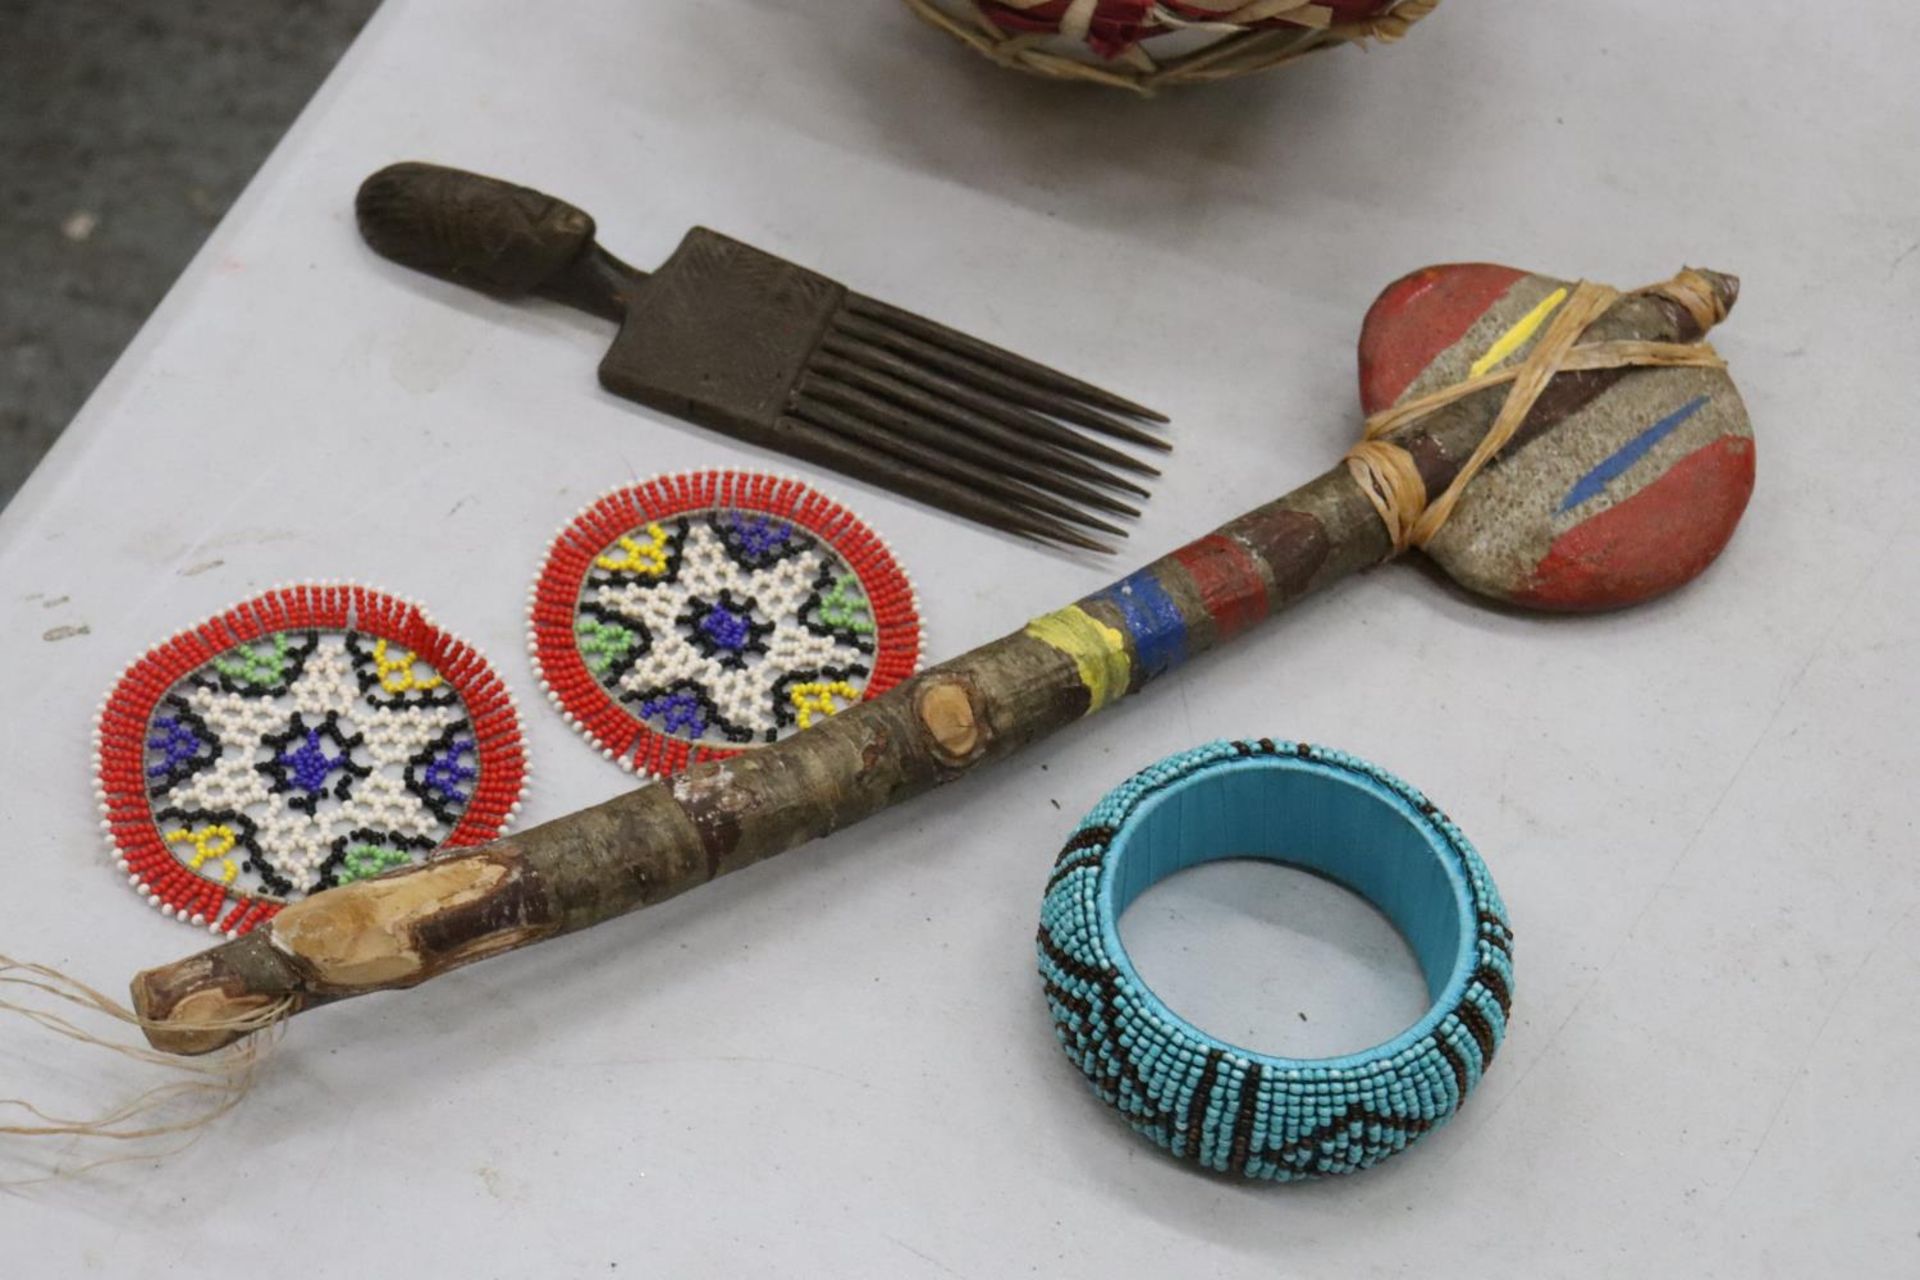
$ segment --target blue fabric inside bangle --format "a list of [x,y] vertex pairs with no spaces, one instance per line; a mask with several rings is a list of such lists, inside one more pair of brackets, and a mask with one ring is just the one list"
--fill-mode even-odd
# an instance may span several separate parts
[[[1393,1042],[1346,1058],[1314,1061],[1336,1065],[1372,1058],[1426,1034],[1464,990],[1474,965],[1476,929],[1472,891],[1442,833],[1402,797],[1368,778],[1299,758],[1275,757],[1223,764],[1169,785],[1143,802],[1113,841],[1100,887],[1107,947],[1138,983],[1116,931],[1121,914],[1150,886],[1186,868],[1228,858],[1259,858],[1312,870],[1361,895],[1384,913],[1408,942],[1420,965],[1435,1007]],[[1253,1052],[1239,1046],[1221,1045],[1244,1054]]]

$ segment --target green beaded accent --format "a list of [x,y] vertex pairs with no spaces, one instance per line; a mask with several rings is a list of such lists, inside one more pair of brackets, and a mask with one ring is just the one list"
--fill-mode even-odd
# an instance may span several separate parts
[[871,606],[856,575],[847,574],[837,577],[830,589],[821,595],[818,607],[818,616],[821,622],[828,627],[858,634],[871,634],[875,629],[871,614]]
[[[1513,937],[1501,899],[1481,859],[1462,833],[1424,796],[1385,770],[1337,751],[1265,740],[1210,744],[1162,761],[1114,789],[1087,815],[1056,861],[1045,899],[1037,941],[1039,969],[1059,1040],[1099,1096],[1141,1133],[1177,1157],[1219,1172],[1278,1182],[1352,1172],[1385,1160],[1449,1119],[1487,1070],[1506,1029],[1513,984]],[[1310,785],[1360,792],[1407,824],[1437,861],[1445,900],[1402,905],[1403,910],[1450,917],[1449,970],[1430,1013],[1402,1035],[1374,1049],[1338,1058],[1303,1060],[1261,1054],[1218,1041],[1169,1010],[1138,977],[1119,942],[1118,906],[1176,867],[1219,856],[1197,841],[1188,860],[1163,847],[1144,860],[1134,851],[1129,826],[1152,821],[1142,810],[1160,792],[1212,772],[1246,774],[1251,770],[1288,773]],[[1288,848],[1290,812],[1262,802],[1254,807],[1255,825],[1274,834],[1271,848]],[[1181,823],[1204,822],[1214,796],[1185,791],[1168,800],[1196,805]],[[1347,869],[1365,866],[1376,847],[1356,835]],[[1402,895],[1412,881],[1401,871],[1390,881]]]
[[637,642],[637,637],[633,631],[616,623],[604,622],[585,615],[576,619],[575,627],[579,649],[590,671],[597,677],[624,661]]
[[289,657],[289,642],[285,632],[276,632],[270,638],[271,651],[252,645],[243,645],[213,659],[212,666],[222,675],[235,682],[256,687],[270,687],[278,685],[284,678]]
[[404,851],[369,843],[350,845],[346,850],[343,863],[336,879],[339,885],[374,877],[394,868],[413,864],[415,860],[412,855]]

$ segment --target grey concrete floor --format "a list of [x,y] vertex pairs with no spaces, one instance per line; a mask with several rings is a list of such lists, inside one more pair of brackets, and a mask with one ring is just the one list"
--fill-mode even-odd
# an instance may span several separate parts
[[9,499],[106,371],[356,34],[378,0],[166,0],[136,5],[47,0],[0,0],[0,504]]

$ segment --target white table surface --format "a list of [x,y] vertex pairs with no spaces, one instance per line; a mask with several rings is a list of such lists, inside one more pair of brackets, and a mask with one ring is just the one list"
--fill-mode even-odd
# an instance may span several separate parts
[[[1845,18],[1736,0],[1454,3],[1397,49],[1332,56],[1266,79],[1147,102],[1032,83],[951,48],[887,5],[797,0],[393,0],[381,12],[0,524],[5,870],[0,947],[110,987],[207,941],[125,891],[94,831],[87,738],[93,705],[127,659],[185,623],[280,580],[349,576],[415,597],[492,653],[523,704],[538,774],[525,817],[543,821],[627,786],[537,699],[520,645],[522,596],[548,533],[584,499],[662,470],[737,463],[798,472],[867,514],[923,584],[933,656],[948,657],[1090,590],[1123,567],[1034,551],[849,481],[670,423],[595,388],[606,326],[547,306],[506,307],[385,264],[360,245],[350,211],[358,179],[389,160],[430,157],[540,185],[596,213],[612,250],[647,265],[701,221],[1166,407],[1181,442],[1128,554],[1157,554],[1321,471],[1356,432],[1352,339],[1376,290],[1421,263],[1483,258],[1635,286],[1692,263],[1741,273],[1745,298],[1722,334],[1759,432],[1760,488],[1731,550],[1694,587],[1635,613],[1572,622],[1493,612],[1405,565],[1354,582],[989,775],[643,914],[433,983],[302,1017],[252,1096],[187,1152],[0,1196],[0,1273],[60,1275],[1767,1276],[1920,1274],[1920,863],[1914,825],[1920,601],[1913,509],[1920,260],[1920,8],[1889,2],[1848,5]],[[1404,1157],[1359,1178],[1288,1188],[1238,1186],[1170,1162],[1099,1108],[1051,1040],[1030,945],[1048,859],[1078,814],[1131,768],[1208,737],[1303,736],[1374,757],[1438,796],[1485,851],[1520,933],[1517,1017],[1493,1072],[1457,1120]],[[1352,1031],[1413,982],[1360,912],[1293,913],[1266,957],[1332,956],[1245,998]],[[1191,955],[1262,951],[1261,905],[1220,877],[1178,891],[1138,925],[1170,989],[1218,986]],[[0,1088],[84,1106],[136,1080],[107,1061],[61,1053],[2,1025]],[[1179,904],[1222,944],[1181,951]]]

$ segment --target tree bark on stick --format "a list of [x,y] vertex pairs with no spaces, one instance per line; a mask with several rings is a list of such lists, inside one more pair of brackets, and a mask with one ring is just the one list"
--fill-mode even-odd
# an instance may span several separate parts
[[[1013,753],[1105,706],[1304,596],[1390,556],[1392,545],[1378,513],[1344,464],[1107,588],[775,744],[691,771],[476,849],[331,890],[288,906],[263,926],[234,941],[135,977],[132,996],[154,1047],[183,1054],[206,1053],[240,1037],[227,1028],[236,1016],[290,998],[294,1012],[368,992],[410,987],[459,966],[647,906],[841,828]],[[1485,434],[1505,396],[1494,387],[1438,411],[1396,437],[1414,458],[1430,498],[1445,490]],[[1665,296],[1625,296],[1588,332],[1593,340],[1696,341],[1704,335],[1690,310]],[[1561,374],[1537,403],[1512,448],[1538,436],[1633,372],[1611,368]],[[1708,274],[1726,309],[1733,301],[1735,282]]]

